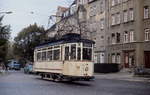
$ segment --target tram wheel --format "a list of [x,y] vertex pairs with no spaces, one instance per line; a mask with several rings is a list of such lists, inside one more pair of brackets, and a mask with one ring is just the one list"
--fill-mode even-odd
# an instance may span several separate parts
[[63,80],[63,79],[59,74],[56,74],[52,75],[52,78],[54,82],[59,82]]
[[43,78],[44,80],[44,74],[40,74],[42,80]]

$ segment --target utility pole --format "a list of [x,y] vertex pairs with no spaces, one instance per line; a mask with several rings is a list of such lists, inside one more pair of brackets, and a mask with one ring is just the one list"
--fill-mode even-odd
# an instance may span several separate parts
[[9,11],[5,12],[0,12],[0,14],[9,14],[14,13],[12,11]]
[[48,24],[47,28],[49,28],[50,24],[51,21],[55,23],[57,22],[55,21],[54,21],[53,17],[56,17],[54,18],[58,17],[62,18],[62,16],[52,15],[50,17],[49,15]]

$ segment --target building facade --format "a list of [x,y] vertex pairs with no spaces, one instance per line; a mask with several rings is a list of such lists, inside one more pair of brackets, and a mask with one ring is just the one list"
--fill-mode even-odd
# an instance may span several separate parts
[[107,4],[108,0],[90,0],[86,6],[87,6],[87,23],[89,27],[90,25],[90,30],[92,31],[93,39],[95,42],[95,63],[107,63],[107,54],[106,50],[107,44],[107,38],[106,40],[107,36],[108,26],[107,19],[108,15],[107,11],[108,9],[107,5],[108,6]]
[[[85,38],[89,38],[95,41],[95,63],[118,63],[123,68],[132,68],[136,67],[143,68],[150,68],[150,0],[75,0],[75,4],[71,7],[65,11],[64,11],[60,14],[63,16],[56,24],[56,29],[54,30],[59,30],[58,27],[59,27],[65,23],[70,22],[65,26],[72,25],[76,28],[73,28],[69,31],[73,31],[76,33],[84,34]],[[68,33],[67,31],[63,31],[64,33]],[[59,33],[62,33],[63,35],[62,31]],[[70,11],[73,10],[75,11]]]
[[149,12],[150,1],[148,0],[109,0],[109,19],[108,17],[109,23],[109,31],[108,36],[109,34],[108,41],[109,43],[107,49],[108,47],[108,62],[111,63],[117,63],[121,65],[122,67],[127,68],[132,68],[136,67],[145,68],[150,68],[150,58],[150,47],[149,36],[150,38],[149,32],[150,24],[149,16],[150,10]]

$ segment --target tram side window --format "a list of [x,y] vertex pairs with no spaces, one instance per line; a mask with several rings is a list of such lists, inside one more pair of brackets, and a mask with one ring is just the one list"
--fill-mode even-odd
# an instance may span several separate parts
[[81,48],[78,48],[77,53],[78,51],[77,57],[78,55],[77,59],[80,60],[81,60]]
[[92,49],[90,48],[83,48],[83,60],[92,60]]
[[37,61],[41,60],[41,53],[39,51],[37,54]]
[[54,59],[55,60],[59,60],[60,58],[60,50],[58,49],[56,50],[54,50],[53,60]]
[[67,47],[69,46],[65,47],[65,60],[69,60],[69,47]]
[[42,52],[42,60],[45,61],[46,59],[46,52]]
[[77,59],[76,58],[76,45],[74,44],[75,45],[71,45],[71,54],[70,57],[71,55],[71,60]]
[[48,61],[52,60],[52,55],[53,57],[52,51],[48,51],[47,53],[47,57]]

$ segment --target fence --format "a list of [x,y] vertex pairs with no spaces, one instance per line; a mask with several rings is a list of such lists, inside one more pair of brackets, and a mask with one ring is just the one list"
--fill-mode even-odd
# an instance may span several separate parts
[[119,64],[109,63],[111,64],[107,63],[102,63],[104,64],[100,63],[96,63],[95,65],[94,63],[94,72],[97,73],[108,73],[119,72],[120,68],[119,70]]

